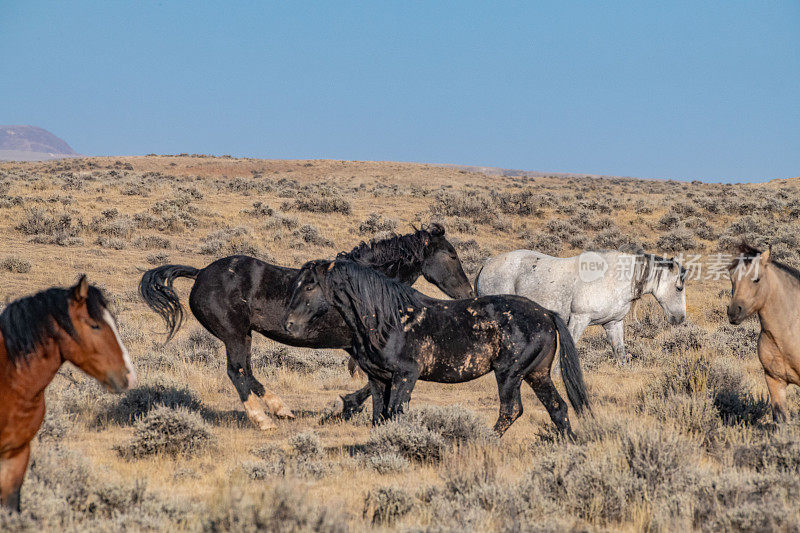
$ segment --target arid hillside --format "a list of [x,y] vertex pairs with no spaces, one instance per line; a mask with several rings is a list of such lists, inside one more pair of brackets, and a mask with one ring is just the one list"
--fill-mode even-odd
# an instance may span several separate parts
[[[357,531],[370,527],[403,531],[708,530],[793,530],[800,527],[800,431],[796,390],[790,395],[795,417],[782,429],[771,426],[762,370],[755,354],[757,321],[731,327],[724,316],[731,285],[722,272],[735,245],[744,239],[758,246],[771,245],[776,258],[800,266],[800,181],[785,180],[756,185],[728,185],[610,178],[502,176],[422,164],[322,160],[290,161],[183,155],[70,159],[38,163],[0,163],[0,298],[8,301],[53,285],[70,285],[82,272],[106,291],[115,309],[123,338],[141,375],[138,389],[117,397],[67,365],[47,390],[48,416],[35,444],[20,517],[0,515],[0,529],[62,530]],[[652,297],[646,296],[625,325],[630,364],[615,363],[601,328],[590,328],[578,344],[595,417],[579,419],[570,411],[578,440],[568,443],[555,435],[547,414],[529,388],[523,389],[524,414],[499,441],[486,432],[497,416],[497,389],[492,375],[461,385],[418,384],[408,417],[373,430],[369,423],[369,406],[355,420],[318,422],[331,400],[364,384],[346,372],[344,351],[291,349],[259,337],[254,344],[254,374],[289,404],[299,418],[277,421],[279,428],[266,434],[252,427],[226,374],[224,348],[190,316],[174,340],[164,346],[164,323],[139,300],[136,287],[143,271],[167,262],[202,267],[217,258],[242,253],[290,267],[333,255],[386,232],[404,233],[434,220],[443,223],[472,281],[485,258],[522,247],[566,257],[587,249],[637,248],[679,258],[689,269],[686,324],[671,327]],[[175,282],[185,304],[192,281]],[[420,280],[418,289],[442,297],[436,289]]]

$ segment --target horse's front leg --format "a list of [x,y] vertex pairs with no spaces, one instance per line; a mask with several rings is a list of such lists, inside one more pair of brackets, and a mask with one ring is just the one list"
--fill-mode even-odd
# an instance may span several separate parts
[[624,328],[622,320],[619,321],[609,322],[603,325],[606,332],[607,338],[611,345],[613,354],[620,363],[626,363],[630,361],[626,353],[624,343]]
[[373,425],[380,425],[388,416],[387,402],[390,398],[391,390],[391,383],[383,381],[370,375],[369,380],[369,385],[373,400],[372,421]]
[[6,508],[16,512],[20,512],[20,492],[30,455],[30,444],[25,444],[24,446],[3,454],[0,458],[0,507]]
[[402,414],[406,405],[410,402],[411,393],[420,374],[419,367],[415,364],[394,373],[391,384],[391,388],[390,399],[388,403],[388,416],[391,418],[398,414]]

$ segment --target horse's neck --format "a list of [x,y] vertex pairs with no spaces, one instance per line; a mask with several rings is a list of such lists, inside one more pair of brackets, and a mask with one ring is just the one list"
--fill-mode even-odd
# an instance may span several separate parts
[[29,354],[25,360],[12,363],[8,358],[3,338],[0,334],[0,366],[5,367],[0,374],[0,387],[6,387],[14,392],[19,398],[33,399],[41,395],[47,386],[52,380],[62,364],[62,359],[57,342],[53,339],[48,339],[37,349],[35,353]]
[[774,337],[780,337],[789,332],[796,332],[800,324],[800,313],[797,309],[797,303],[800,299],[800,284],[788,274],[778,271],[777,276],[779,276],[772,284],[764,305],[758,312],[762,330],[769,332]]

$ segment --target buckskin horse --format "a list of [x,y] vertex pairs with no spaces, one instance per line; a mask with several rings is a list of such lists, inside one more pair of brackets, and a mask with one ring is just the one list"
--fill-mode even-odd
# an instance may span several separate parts
[[786,389],[789,384],[800,385],[800,287],[800,271],[771,258],[771,250],[762,251],[742,242],[739,248],[739,257],[730,264],[729,271],[732,287],[731,299],[727,312],[730,323],[737,325],[753,314],[757,314],[761,325],[757,348],[759,359],[763,367],[771,401],[773,417],[776,422],[784,422],[787,416],[786,401]]
[[544,405],[559,432],[572,436],[566,405],[553,384],[549,373],[556,354],[560,357],[562,375],[570,402],[578,414],[589,407],[577,352],[565,323],[554,313],[523,297],[507,295],[451,300],[433,299],[374,270],[344,259],[332,261],[312,261],[303,266],[296,282],[284,323],[288,332],[299,336],[318,318],[336,310],[351,331],[354,357],[368,377],[373,399],[372,422],[377,424],[402,412],[418,379],[442,383],[468,382],[494,370],[499,390],[500,410],[494,429],[500,437],[523,412],[520,390],[523,379],[527,382]]
[[[175,333],[183,321],[183,311],[172,282],[179,277],[196,278],[189,297],[190,309],[202,326],[225,344],[227,356],[227,372],[252,422],[263,430],[275,429],[275,423],[267,416],[261,397],[275,416],[292,418],[293,414],[279,397],[267,390],[253,375],[250,361],[253,330],[283,344],[297,347],[350,349],[352,344],[350,330],[337,312],[332,310],[301,334],[288,333],[281,324],[299,269],[276,266],[245,255],[222,258],[201,269],[178,265],[166,265],[147,271],[142,277],[139,287],[140,295],[148,306],[164,318],[168,328],[168,341]],[[449,296],[455,298],[472,296],[472,290],[455,249],[445,237],[445,230],[440,224],[433,224],[409,234],[362,243],[351,251],[340,255],[372,268],[409,285],[422,276]],[[340,403],[354,410],[370,395],[369,385],[356,392],[345,396]]]
[[69,289],[53,288],[11,303],[0,314],[0,439],[0,506],[20,511],[20,490],[30,455],[30,442],[38,431],[45,414],[44,391],[65,360],[69,361],[117,394],[129,389],[135,384],[135,375],[127,350],[120,338],[115,321],[100,290],[89,285],[84,275],[75,286]]

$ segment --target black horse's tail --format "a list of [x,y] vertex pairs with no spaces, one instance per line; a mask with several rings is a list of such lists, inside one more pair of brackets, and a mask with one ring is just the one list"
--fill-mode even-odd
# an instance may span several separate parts
[[553,318],[557,331],[557,345],[560,345],[560,366],[562,378],[565,386],[568,398],[576,413],[581,414],[584,409],[591,411],[579,359],[578,353],[571,335],[566,325],[559,315],[553,313]]
[[165,320],[168,331],[167,342],[171,339],[178,330],[184,319],[184,313],[178,296],[173,287],[173,281],[179,277],[195,279],[200,271],[194,267],[179,265],[165,265],[146,271],[143,275],[139,285],[139,294],[148,306]]

